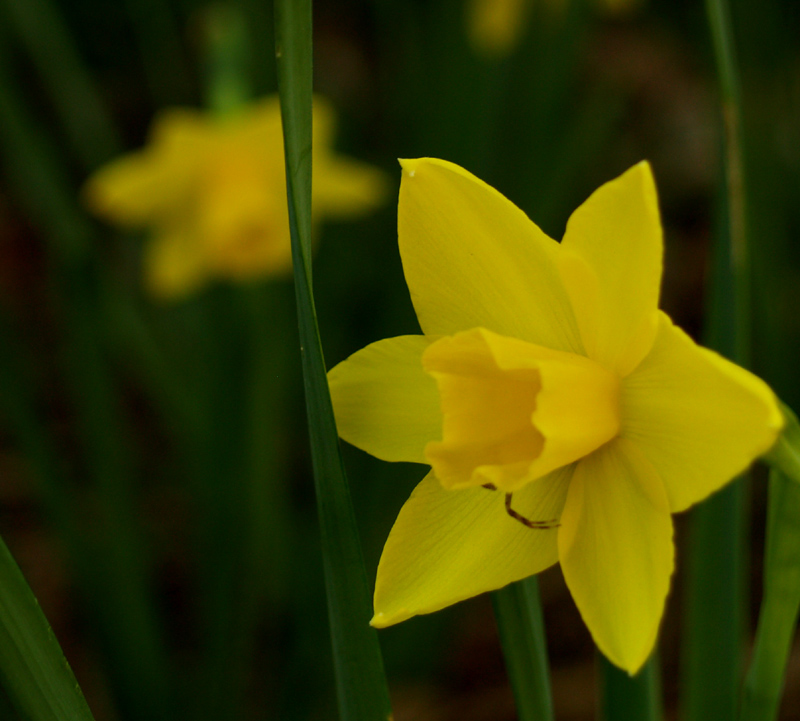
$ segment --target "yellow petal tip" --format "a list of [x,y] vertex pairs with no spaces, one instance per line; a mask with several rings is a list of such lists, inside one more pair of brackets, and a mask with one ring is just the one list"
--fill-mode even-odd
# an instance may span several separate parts
[[656,192],[654,176],[652,166],[648,160],[644,159],[639,162],[628,171],[639,175],[643,183],[647,185],[649,192],[650,190],[654,195]]
[[414,177],[416,171],[422,160],[423,159],[398,159],[404,174],[410,177]]
[[430,611],[420,610],[414,612],[410,612],[407,607],[401,607],[396,610],[387,612],[376,612],[370,621],[370,625],[375,628],[384,628],[395,625],[407,620],[420,613],[425,613]]
[[390,625],[392,625],[391,622],[385,614],[381,613],[376,613],[370,621],[369,623],[371,627],[378,628],[384,628]]

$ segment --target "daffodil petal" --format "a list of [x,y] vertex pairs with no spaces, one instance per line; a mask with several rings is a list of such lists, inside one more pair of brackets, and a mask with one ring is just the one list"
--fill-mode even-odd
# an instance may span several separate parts
[[389,194],[389,184],[386,175],[374,166],[337,155],[327,155],[320,158],[314,169],[313,188],[313,203],[314,211],[327,218],[349,218],[371,211],[383,202]]
[[144,256],[144,272],[146,284],[151,295],[160,300],[178,300],[192,294],[205,284],[209,277],[207,264],[203,255],[202,249],[196,241],[194,234],[187,227],[188,221],[169,224],[156,230],[145,249]]
[[123,156],[100,169],[86,182],[83,193],[87,204],[93,212],[111,221],[133,227],[163,221],[164,217],[186,208],[197,181],[199,164],[213,136],[213,126],[197,112],[187,109],[169,109],[159,114],[154,121],[149,145],[146,149]]
[[625,439],[617,439],[576,464],[562,515],[558,537],[559,557],[566,582],[582,616],[598,647],[610,661],[634,675],[643,664],[654,646],[673,568],[672,523],[665,490],[657,473],[641,452]]
[[382,460],[427,463],[424,453],[425,445],[432,440],[441,438],[442,420],[438,392],[434,379],[424,372],[421,357],[426,348],[437,339],[423,336],[402,336],[376,342],[357,352],[329,371],[328,378],[337,426],[341,438]]
[[745,469],[774,444],[784,423],[772,390],[757,377],[713,352],[698,346],[665,315],[661,312],[658,336],[650,353],[622,385],[623,435],[642,449],[664,480],[672,511],[678,512],[707,497]]
[[[278,96],[272,95],[263,98],[249,106],[244,107],[238,114],[232,114],[217,125],[221,137],[237,142],[242,147],[249,148],[250,152],[259,154],[262,160],[277,168],[283,167],[282,156],[283,143],[282,122]],[[317,103],[315,97],[314,106],[314,131],[317,124]],[[318,141],[314,136],[314,142]]]
[[168,147],[176,156],[195,149],[198,144],[207,142],[215,127],[214,121],[203,111],[191,108],[174,107],[162,110],[155,116],[149,133],[148,146],[153,147]]
[[177,205],[184,205],[190,192],[190,177],[181,172],[181,168],[173,164],[164,164],[149,151],[141,151],[119,159],[104,167],[89,179],[83,189],[83,195],[88,206],[94,213],[108,220],[133,227],[145,225],[157,219]]
[[[493,590],[541,571],[557,562],[557,529],[531,529],[510,516],[505,509],[505,493],[479,488],[451,491],[445,490],[432,472],[417,487],[401,510],[387,541],[378,569],[374,601],[375,615],[371,622],[373,626],[382,627],[397,623],[416,615],[429,613],[483,592]],[[531,521],[558,519],[562,509],[572,468],[564,468],[527,486],[512,496],[513,510]]]
[[457,165],[436,159],[401,160],[403,169],[398,212],[399,245],[406,279],[421,328],[428,335],[448,335],[475,327],[484,327],[494,332],[559,350],[582,353],[583,348],[574,316],[555,264],[558,244],[547,236],[518,208],[498,192]]
[[657,309],[662,269],[663,242],[656,190],[649,164],[641,162],[616,179],[601,186],[570,217],[562,243],[559,264],[562,278],[571,299],[586,351],[589,357],[624,376],[632,371],[652,346],[656,330],[655,313]]

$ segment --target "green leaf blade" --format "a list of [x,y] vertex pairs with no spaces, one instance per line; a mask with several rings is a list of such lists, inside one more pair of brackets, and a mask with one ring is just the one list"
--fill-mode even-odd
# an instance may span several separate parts
[[770,721],[777,718],[787,664],[800,610],[800,487],[778,470],[773,470],[770,477],[764,579],[764,595],[758,623],[753,658],[745,682],[742,702],[741,721]]
[[4,542],[0,538],[0,670],[4,686],[16,706],[32,721],[93,721],[93,717],[75,678],[37,601]]
[[311,176],[312,106],[311,46],[311,0],[280,0],[276,5],[276,51],[285,147],[288,201],[295,285],[307,412],[323,554],[323,560],[340,718],[349,721],[385,720],[391,717],[389,697],[377,635],[368,623],[372,613],[367,579],[350,496],[342,463],[318,329],[311,282]]
[[544,625],[537,577],[531,576],[492,593],[492,600],[505,661],[520,721],[551,721],[554,717]]

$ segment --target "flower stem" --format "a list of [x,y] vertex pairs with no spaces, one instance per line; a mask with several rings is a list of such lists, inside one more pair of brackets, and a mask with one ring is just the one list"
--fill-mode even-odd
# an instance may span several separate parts
[[50,0],[3,0],[9,22],[29,55],[39,74],[68,140],[85,169],[93,169],[119,152],[121,141],[86,64],[82,58],[59,11],[59,4]]
[[637,675],[632,677],[612,664],[604,656],[598,655],[602,678],[601,718],[607,721],[659,721],[663,718],[659,672],[660,666],[657,653],[654,653]]
[[[682,682],[683,718],[687,721],[728,721],[735,717],[741,679],[745,609],[747,516],[745,512],[747,495],[746,481],[740,478],[694,510],[691,519],[691,543],[688,560],[686,640]],[[722,106],[723,134],[723,210],[717,230],[712,269],[711,301],[708,314],[707,340],[709,345],[741,365],[749,365],[751,340],[751,302],[749,257],[747,238],[741,100],[729,10],[726,0],[706,0],[706,10],[712,38]]]
[[774,469],[770,475],[764,579],[764,596],[759,618],[752,663],[745,681],[740,721],[771,721],[777,718],[787,662],[800,610],[800,485]]
[[494,592],[492,599],[500,639],[520,721],[547,721],[553,719],[553,707],[550,684],[545,634],[538,583],[536,577],[530,577]]
[[204,14],[204,23],[206,50],[204,59],[206,80],[205,84],[206,106],[217,115],[224,115],[236,111],[253,97],[250,76],[250,45],[245,19],[235,6],[221,5],[207,8]]
[[748,366],[751,352],[751,290],[749,256],[747,236],[746,191],[744,175],[744,145],[742,125],[742,104],[737,62],[734,49],[733,33],[727,0],[706,0],[706,10],[713,42],[715,60],[720,87],[723,127],[723,160],[726,189],[729,258],[733,297],[733,310],[736,329],[733,344],[734,361]]

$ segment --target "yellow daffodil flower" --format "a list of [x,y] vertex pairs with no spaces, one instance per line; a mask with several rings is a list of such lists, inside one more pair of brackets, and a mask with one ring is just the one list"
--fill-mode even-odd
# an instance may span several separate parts
[[754,375],[695,343],[657,308],[662,268],[662,234],[655,186],[648,163],[641,163],[596,191],[571,217],[561,244],[547,236],[505,197],[458,166],[435,159],[403,160],[398,222],[400,250],[410,294],[424,335],[393,338],[371,344],[331,370],[328,377],[341,438],[382,459],[428,464],[433,468],[402,508],[383,551],[376,582],[374,627],[390,625],[535,574],[559,561],[570,591],[599,648],[612,662],[633,674],[643,665],[654,645],[673,569],[673,513],[682,511],[722,487],[774,444],[784,422],[772,390]]
[[[273,95],[234,114],[218,117],[192,109],[169,109],[155,119],[147,148],[123,157],[98,171],[88,182],[84,192],[89,206],[99,215],[122,226],[151,228],[152,234],[145,256],[145,281],[152,295],[169,300],[190,294],[215,277],[243,280],[259,276],[286,273],[292,266],[286,195],[282,129],[278,98]],[[313,219],[351,217],[374,208],[385,196],[386,180],[382,172],[365,164],[335,154],[332,149],[334,115],[329,105],[317,97],[314,102],[313,141]]]
[[[474,48],[485,55],[501,57],[509,53],[518,43],[523,33],[534,2],[540,2],[555,15],[562,13],[569,0],[470,0],[467,13],[467,26],[469,38]],[[625,14],[639,4],[640,0],[596,0],[597,9],[610,14]]]

